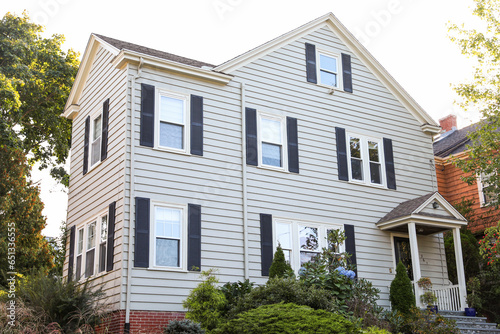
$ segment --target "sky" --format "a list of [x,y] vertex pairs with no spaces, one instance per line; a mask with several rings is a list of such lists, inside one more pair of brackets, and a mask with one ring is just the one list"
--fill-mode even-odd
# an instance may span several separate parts
[[[71,48],[83,55],[91,32],[138,44],[217,65],[325,14],[331,12],[343,23],[418,103],[437,121],[441,118],[452,113],[456,114],[460,128],[478,120],[478,114],[464,112],[454,105],[455,95],[451,85],[465,82],[472,77],[472,61],[461,54],[457,46],[449,40],[447,22],[477,26],[477,20],[472,16],[473,0],[273,0],[144,0],[140,1],[52,0],[13,0],[0,2],[0,13],[4,14],[8,12],[19,14],[26,10],[33,21],[46,26],[45,35],[62,34],[67,38],[63,50]],[[67,195],[63,187],[51,180],[47,172],[40,172],[34,168],[32,179],[41,184],[41,197],[45,204],[44,213],[47,217],[48,226],[43,233],[48,236],[59,236],[59,227],[66,218]]]

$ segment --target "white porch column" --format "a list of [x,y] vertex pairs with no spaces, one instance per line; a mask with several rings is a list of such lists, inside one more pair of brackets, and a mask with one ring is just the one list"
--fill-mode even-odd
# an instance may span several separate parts
[[455,252],[457,272],[457,274],[459,289],[461,308],[467,307],[466,300],[466,294],[467,296],[466,287],[465,274],[464,269],[462,249],[461,242],[460,227],[453,228],[453,236]]
[[412,263],[413,273],[415,292],[416,306],[418,307],[422,307],[420,300],[420,296],[421,294],[420,289],[416,283],[421,277],[421,271],[419,257],[419,253],[417,240],[416,227],[415,223],[408,223],[408,230],[410,246]]

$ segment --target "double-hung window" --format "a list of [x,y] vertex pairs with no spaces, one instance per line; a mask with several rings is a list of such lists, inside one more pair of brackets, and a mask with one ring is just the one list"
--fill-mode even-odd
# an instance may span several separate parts
[[495,194],[496,193],[492,192],[492,186],[489,182],[490,175],[483,173],[482,172],[478,178],[478,182],[479,196],[481,206],[486,206],[490,204],[495,198]]
[[351,134],[347,133],[348,152],[349,176],[351,181],[374,185],[384,185],[384,177],[382,141],[383,140],[355,134]]
[[84,227],[82,227],[78,229],[77,238],[77,244],[76,271],[76,280],[78,280],[81,278],[82,274],[81,269],[82,271],[82,263],[84,244]]
[[154,206],[154,231],[153,235],[154,239],[153,246],[154,244],[154,266],[158,267],[175,268],[184,269],[184,258],[186,242],[184,242],[184,237],[187,232],[186,227],[185,208],[182,206],[174,206],[158,204]]
[[107,228],[108,230],[108,217],[107,215],[103,215],[100,219],[100,232],[99,253],[99,272],[102,272],[106,270],[107,241],[108,233]]
[[[306,263],[310,261],[322,251],[322,248],[327,247],[327,234],[332,230],[338,229],[342,230],[344,228],[340,225],[324,224],[283,219],[274,219],[274,236],[275,234],[274,251],[279,244],[285,255],[285,259],[289,262],[296,273]],[[341,245],[338,251],[343,252],[345,246]]]
[[102,121],[102,115],[100,114],[92,120],[91,149],[91,166],[93,166],[101,160],[101,153]]
[[277,116],[273,116],[261,113],[259,116],[259,126],[260,134],[259,132],[260,150],[259,149],[260,156],[260,165],[265,166],[285,169],[286,153],[285,119]]
[[185,125],[189,124],[187,111],[188,107],[188,97],[183,95],[160,91],[159,95],[158,120],[159,118],[158,127],[158,147],[170,149],[184,152],[186,151],[188,136],[187,137],[188,127]]
[[319,81],[321,84],[337,88],[340,88],[340,86],[339,55],[332,54],[319,51],[318,54],[319,62],[318,69],[318,73]]

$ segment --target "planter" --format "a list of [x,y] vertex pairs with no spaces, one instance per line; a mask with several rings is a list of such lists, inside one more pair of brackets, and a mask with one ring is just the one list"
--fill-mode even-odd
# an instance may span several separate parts
[[465,315],[468,316],[472,317],[476,317],[476,309],[474,308],[465,308]]
[[427,305],[427,310],[431,312],[432,313],[437,314],[438,312],[438,306],[436,305]]

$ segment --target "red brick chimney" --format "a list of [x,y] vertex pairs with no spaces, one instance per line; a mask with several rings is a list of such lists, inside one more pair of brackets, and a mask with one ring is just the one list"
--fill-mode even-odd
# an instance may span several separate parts
[[439,119],[440,126],[442,127],[443,132],[447,132],[453,129],[457,129],[457,119],[456,115],[451,114],[441,119]]

